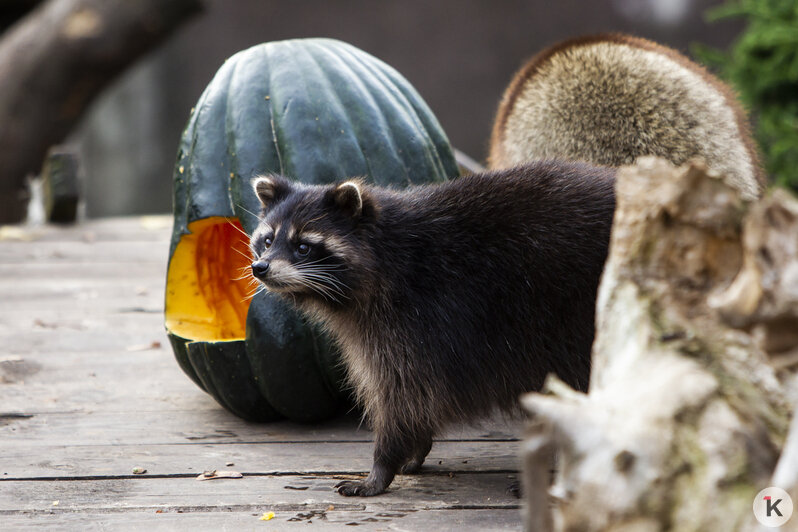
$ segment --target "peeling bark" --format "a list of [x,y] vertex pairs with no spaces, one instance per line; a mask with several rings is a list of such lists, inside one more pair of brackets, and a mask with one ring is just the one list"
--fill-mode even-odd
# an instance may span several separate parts
[[[642,159],[636,166],[620,169],[616,185],[617,203],[609,256],[599,291],[590,393],[581,395],[550,376],[543,394],[528,394],[522,402],[541,428],[534,429],[527,444],[531,449],[551,445],[559,452],[560,466],[551,492],[556,501],[551,518],[553,530],[749,530],[755,523],[751,509],[755,494],[769,484],[787,434],[791,402],[767,354],[768,344],[750,332],[796,314],[795,300],[783,299],[797,289],[795,280],[758,265],[754,273],[746,271],[763,260],[781,272],[796,267],[795,245],[779,244],[782,237],[796,243],[794,217],[787,216],[798,203],[785,195],[775,194],[753,206],[741,198],[739,192],[698,164],[678,168],[658,159]],[[534,460],[526,462],[525,478],[540,476]],[[770,259],[757,257],[763,241],[769,243]],[[770,284],[779,295],[766,286],[767,271],[772,273]],[[539,507],[539,494],[527,496]],[[760,292],[745,284],[754,282]]]

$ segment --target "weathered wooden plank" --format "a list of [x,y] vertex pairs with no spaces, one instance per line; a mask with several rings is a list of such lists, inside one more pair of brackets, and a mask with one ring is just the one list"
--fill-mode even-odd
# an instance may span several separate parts
[[506,493],[507,486],[514,476],[503,473],[460,473],[452,475],[440,474],[399,475],[385,494],[375,498],[363,499],[344,498],[333,491],[333,486],[339,479],[356,478],[350,475],[246,476],[241,479],[198,481],[193,478],[136,478],[93,480],[68,480],[49,482],[27,481],[0,481],[0,514],[54,511],[53,501],[58,501],[56,511],[105,511],[110,512],[152,510],[176,511],[180,509],[215,509],[220,511],[230,508],[240,511],[272,511],[278,513],[325,509],[331,506],[346,510],[399,511],[408,509],[435,510],[466,508],[518,508],[518,500]]
[[[373,445],[367,437],[364,441],[334,442],[314,442],[243,444],[207,444],[203,443],[158,445],[80,445],[72,446],[52,445],[36,447],[34,453],[30,447],[14,446],[4,448],[0,465],[0,481],[20,479],[67,479],[81,477],[117,477],[132,476],[132,469],[137,466],[147,470],[146,476],[196,475],[207,470],[232,470],[250,474],[315,474],[329,472],[363,473],[368,471],[371,465]],[[439,441],[434,444],[424,468],[425,472],[505,472],[518,470],[517,453],[519,442],[489,441]]]
[[148,241],[169,242],[172,226],[172,217],[167,215],[154,216],[105,218],[85,220],[76,225],[68,226],[51,225],[29,226],[20,225],[14,226],[0,226],[0,247],[7,246],[64,241],[101,242],[110,241]]
[[81,313],[46,307],[24,310],[12,308],[4,305],[0,309],[0,325],[10,327],[22,327],[26,329],[36,327],[47,329],[69,328],[78,329],[83,328],[87,325],[92,325],[98,328],[112,323],[121,324],[131,323],[135,326],[139,320],[151,320],[146,324],[147,328],[157,323],[160,327],[163,323],[163,294],[159,292],[155,295],[147,294],[134,301],[127,301],[128,305],[109,312],[101,306],[94,307],[94,312]]
[[[344,417],[313,425],[303,425],[286,421],[259,424],[244,421],[217,406],[210,397],[196,389],[197,398],[206,401],[211,408],[184,410],[129,411],[125,412],[103,411],[53,412],[38,413],[26,418],[5,419],[5,426],[0,426],[0,454],[12,447],[29,447],[46,446],[56,444],[74,446],[90,442],[95,445],[114,445],[118,444],[137,445],[195,443],[238,443],[336,441],[371,441],[371,435],[364,427],[360,427],[357,419]],[[480,427],[453,427],[437,439],[480,441],[514,440],[520,433],[512,423],[498,419],[485,421]]]
[[[45,336],[58,336],[66,332],[74,331],[89,336],[106,331],[112,332],[126,329],[148,334],[153,330],[160,331],[164,329],[162,308],[147,309],[142,307],[131,306],[114,312],[77,313],[48,309],[42,309],[28,312],[14,311],[0,312],[0,339],[5,335],[15,334],[19,337],[21,330],[28,334],[33,334]],[[98,358],[101,356],[95,353]]]
[[[109,312],[127,312],[142,309],[155,312],[163,308],[163,296],[156,296],[159,284],[153,281],[145,282],[133,286],[125,293],[120,294],[120,288],[110,286],[101,291],[94,287],[85,290],[77,290],[34,294],[30,293],[4,294],[2,303],[3,309],[0,314],[9,313],[24,313],[38,317],[38,312],[56,312],[87,316],[93,314],[97,315]],[[136,293],[139,288],[144,290],[149,294],[141,298]]]
[[[74,327],[53,327],[53,323],[38,317],[32,320],[31,329],[22,336],[12,328],[0,323],[0,353],[13,354],[39,353],[44,354],[50,353],[59,354],[78,352],[105,352],[105,356],[111,356],[116,352],[125,352],[132,349],[139,350],[156,342],[168,349],[168,342],[162,321],[137,327],[122,326],[113,328],[96,328],[89,320]],[[165,356],[168,352],[161,350]],[[143,363],[139,363],[144,370]]]
[[[159,292],[162,297],[165,284],[166,269],[157,266],[138,264],[121,268],[114,266],[116,273],[94,266],[78,274],[66,273],[59,280],[57,268],[51,268],[49,277],[35,278],[24,273],[25,265],[16,275],[9,275],[0,281],[0,293],[4,294],[4,300],[9,301],[13,298],[20,300],[44,296],[57,298],[61,295],[72,295],[76,300],[108,298],[112,300],[131,297],[141,286],[153,292]],[[127,292],[120,295],[120,289]]]
[[380,530],[434,531],[441,532],[521,530],[520,511],[515,508],[436,510],[419,511],[407,508],[389,511],[380,508],[375,510],[366,509],[358,511],[341,509],[333,504],[333,509],[309,506],[277,512],[271,521],[261,521],[260,517],[268,510],[265,505],[240,510],[236,509],[212,511],[189,508],[162,510],[131,510],[115,513],[52,511],[48,513],[34,513],[6,514],[2,516],[3,525],[12,531],[19,528],[48,530],[59,529],[88,531],[101,530],[119,530],[153,532],[181,530],[305,530],[322,526],[325,531]]
[[[134,413],[138,411],[213,410],[221,408],[182,373],[172,355],[163,349],[130,352],[82,353],[78,346],[74,352],[56,349],[35,353],[0,355],[0,412],[16,412],[30,414],[69,411],[81,416],[88,412],[110,412],[135,420]],[[148,344],[144,342],[140,348],[146,348]]]
[[117,281],[126,281],[132,282],[138,279],[144,279],[151,278],[157,280],[166,277],[166,256],[151,262],[126,262],[122,260],[115,262],[110,261],[111,257],[103,261],[74,264],[51,260],[37,260],[24,265],[17,264],[0,263],[0,291],[8,285],[13,285],[19,282],[38,283],[51,282],[54,287],[56,281],[63,280],[74,281],[107,279]]
[[19,268],[22,263],[31,266],[50,267],[51,275],[53,266],[65,268],[91,264],[149,263],[165,265],[169,250],[168,242],[157,241],[97,242],[60,240],[52,242],[0,243],[0,269],[5,272],[13,271],[13,267]]

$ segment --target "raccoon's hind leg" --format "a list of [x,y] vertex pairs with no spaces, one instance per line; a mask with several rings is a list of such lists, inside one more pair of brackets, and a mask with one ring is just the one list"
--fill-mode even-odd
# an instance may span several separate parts
[[409,461],[403,465],[400,471],[403,474],[414,474],[419,472],[424,462],[432,447],[432,438],[431,434],[426,434],[417,440],[412,454]]
[[[388,433],[377,433],[375,444],[374,459],[371,470],[367,478],[361,481],[342,481],[335,486],[339,494],[346,496],[373,496],[383,493],[390,484],[402,465],[416,459],[416,450],[423,450],[417,443],[417,437],[409,431],[396,427]],[[431,447],[431,437],[429,441]]]

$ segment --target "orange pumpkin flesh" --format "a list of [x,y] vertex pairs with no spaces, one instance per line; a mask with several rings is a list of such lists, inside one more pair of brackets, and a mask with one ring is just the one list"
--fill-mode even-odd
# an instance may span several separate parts
[[250,262],[249,240],[238,220],[222,217],[211,217],[198,220],[188,224],[189,233],[181,237],[169,264],[165,305],[165,324],[168,331],[181,337],[195,341],[220,341],[243,340],[246,334],[246,318],[252,292],[257,288],[249,272]]

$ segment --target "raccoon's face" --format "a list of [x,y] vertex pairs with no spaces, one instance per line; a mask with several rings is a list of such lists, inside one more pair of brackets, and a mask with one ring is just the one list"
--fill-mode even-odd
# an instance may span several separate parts
[[294,183],[279,176],[258,177],[252,185],[263,206],[261,223],[251,237],[251,249],[253,254],[252,275],[272,292],[322,299],[330,303],[341,304],[351,298],[356,276],[354,271],[360,251],[356,228],[361,221],[364,200],[360,183],[353,181],[331,186],[308,186]]

